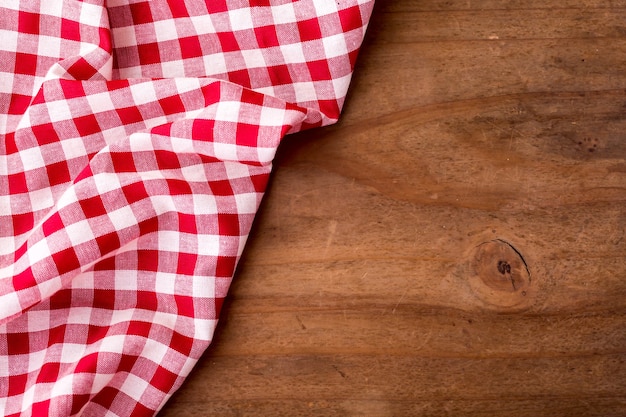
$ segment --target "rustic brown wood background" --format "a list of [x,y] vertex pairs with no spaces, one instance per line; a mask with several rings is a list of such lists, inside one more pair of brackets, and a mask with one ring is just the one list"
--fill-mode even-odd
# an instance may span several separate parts
[[340,124],[290,137],[281,146],[270,186],[230,292],[213,344],[183,387],[162,412],[164,416],[626,416],[626,0],[378,0]]

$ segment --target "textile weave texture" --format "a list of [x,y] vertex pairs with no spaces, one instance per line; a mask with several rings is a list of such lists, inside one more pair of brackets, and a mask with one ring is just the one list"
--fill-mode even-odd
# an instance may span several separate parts
[[337,121],[373,5],[373,0],[85,0],[0,1],[0,416],[153,416],[181,384],[210,342],[224,300],[268,180],[276,149],[284,135]]

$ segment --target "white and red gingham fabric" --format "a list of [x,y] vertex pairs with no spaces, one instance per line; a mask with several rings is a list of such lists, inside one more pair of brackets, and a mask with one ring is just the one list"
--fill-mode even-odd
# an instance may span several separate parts
[[0,414],[4,416],[146,416],[155,414],[180,385],[211,340],[221,306],[265,188],[277,145],[285,134],[337,121],[374,0],[24,0],[0,0]]

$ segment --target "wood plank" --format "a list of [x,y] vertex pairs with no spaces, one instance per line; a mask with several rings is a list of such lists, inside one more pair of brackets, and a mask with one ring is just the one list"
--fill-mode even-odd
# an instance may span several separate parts
[[340,124],[291,136],[280,147],[271,181],[225,306],[214,342],[182,388],[159,415],[170,416],[626,416],[626,238],[626,1],[541,1],[399,0],[377,4]]

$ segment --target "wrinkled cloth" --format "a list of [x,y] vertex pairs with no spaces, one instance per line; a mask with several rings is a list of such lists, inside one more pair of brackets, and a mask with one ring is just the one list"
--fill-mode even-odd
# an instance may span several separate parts
[[153,416],[180,385],[210,343],[224,299],[267,183],[277,146],[286,134],[336,122],[342,107],[374,0],[151,0],[66,0],[34,1],[0,0],[0,414],[4,416]]

